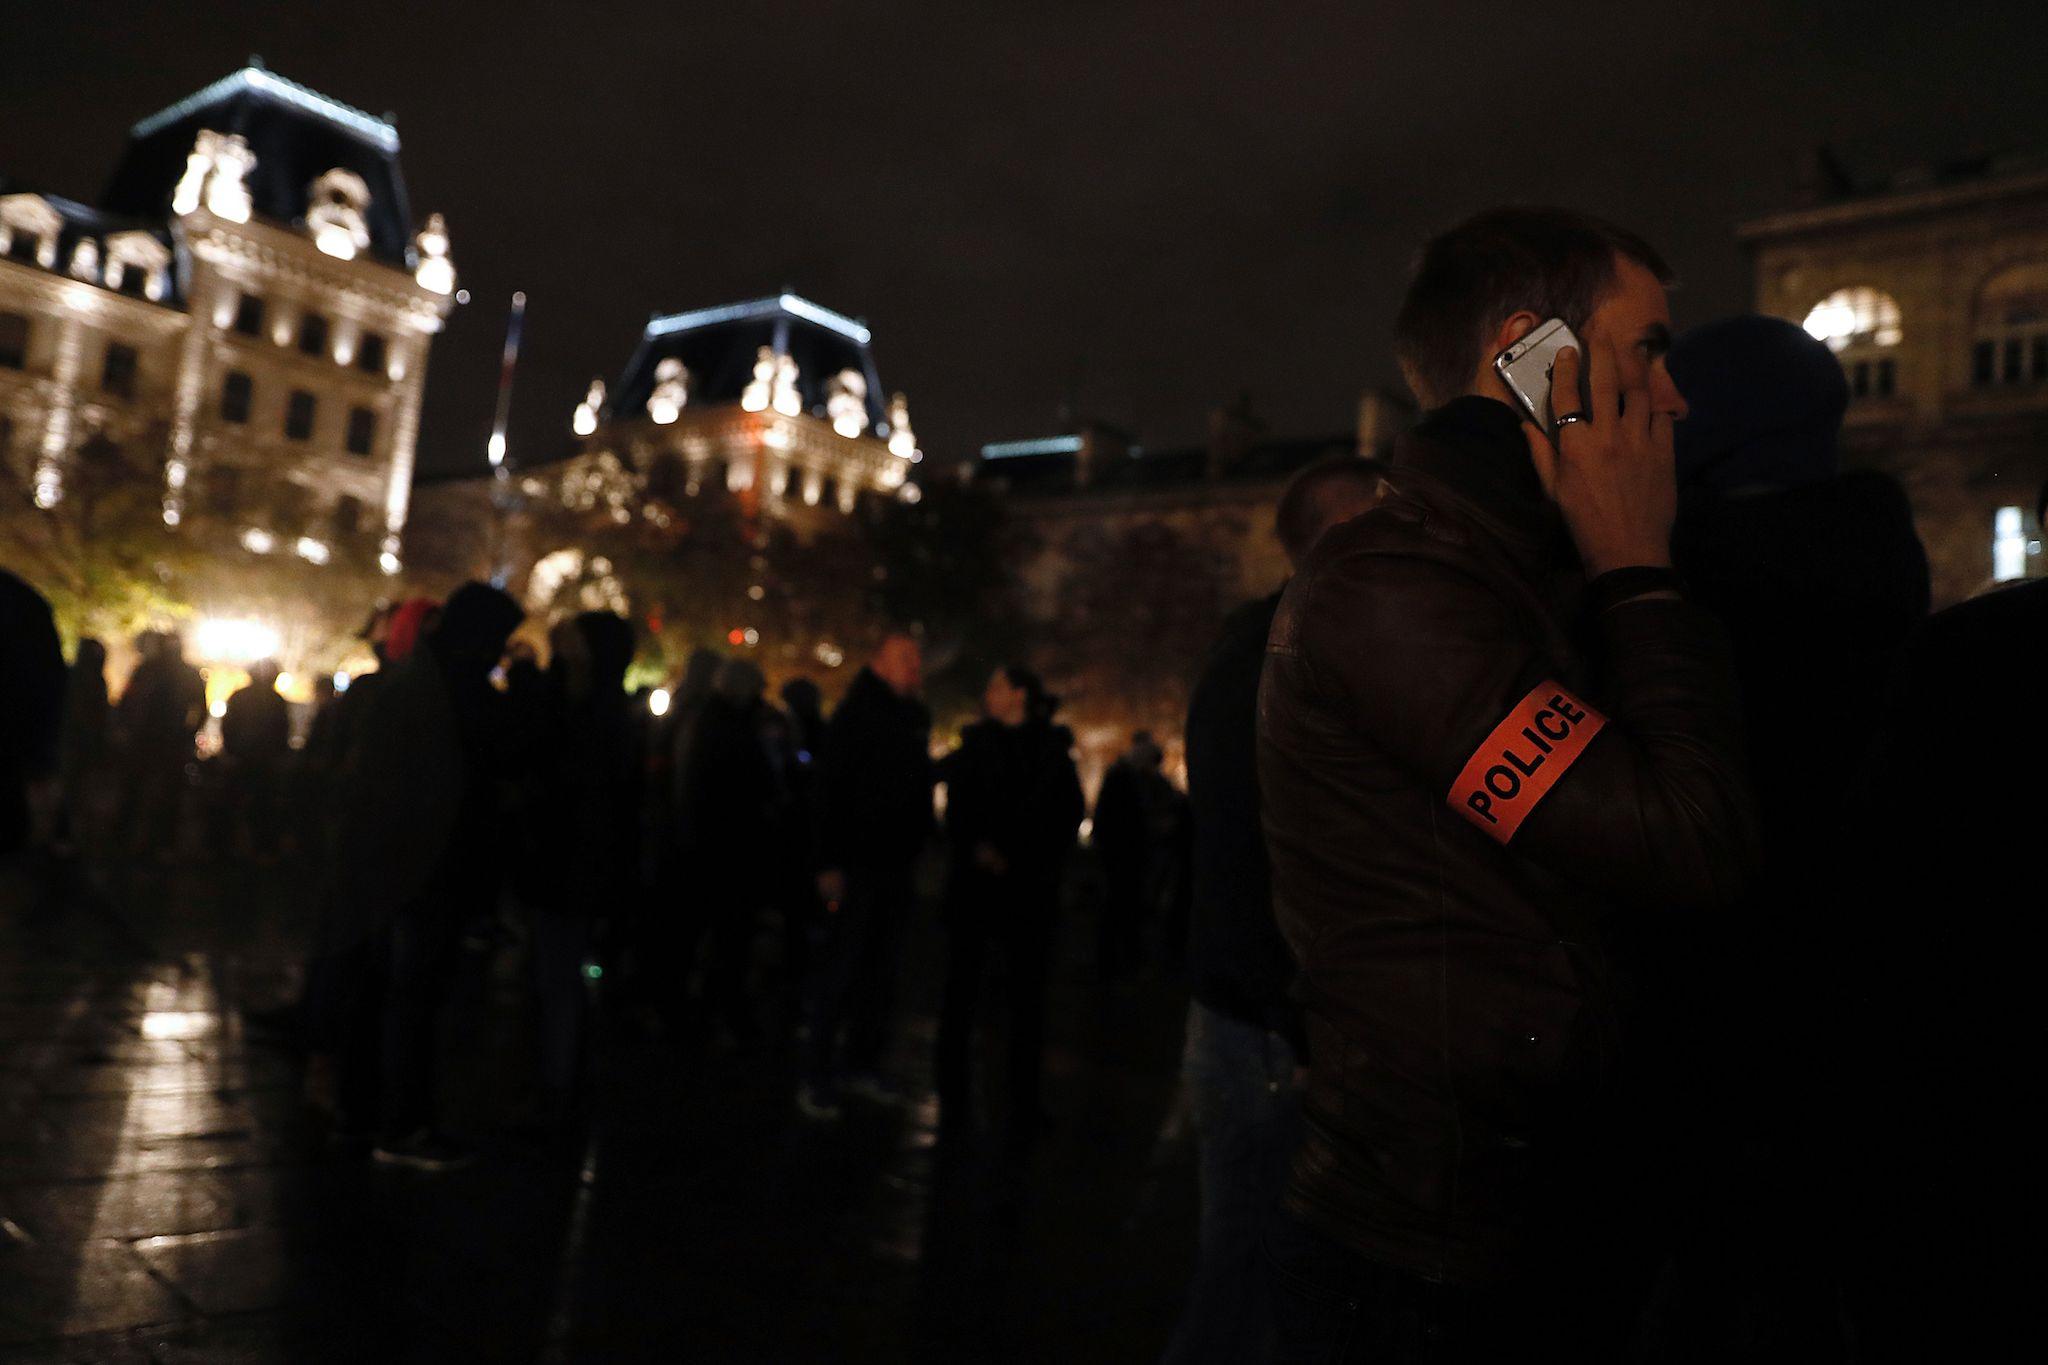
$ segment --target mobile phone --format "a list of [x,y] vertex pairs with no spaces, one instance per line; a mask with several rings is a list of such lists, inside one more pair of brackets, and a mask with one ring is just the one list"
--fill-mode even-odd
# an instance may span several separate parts
[[1562,319],[1553,318],[1540,324],[1496,357],[1493,367],[1528,417],[1554,439],[1556,434],[1552,397],[1552,374],[1558,351],[1566,347],[1577,349],[1583,357],[1584,347]]

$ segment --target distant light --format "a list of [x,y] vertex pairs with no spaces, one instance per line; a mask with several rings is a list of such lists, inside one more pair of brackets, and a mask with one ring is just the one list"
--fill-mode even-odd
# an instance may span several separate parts
[[210,714],[216,719],[224,717],[227,707],[226,698],[217,698],[210,703],[208,709]]
[[280,671],[274,681],[273,688],[280,695],[287,695],[296,686],[296,678],[288,671]]
[[503,432],[494,431],[489,439],[487,450],[489,462],[494,467],[501,465],[505,457],[507,446],[506,438]]
[[205,618],[198,623],[193,634],[195,650],[201,660],[212,663],[247,664],[276,654],[280,645],[280,637],[275,629],[259,621],[247,618]]
[[794,442],[790,432],[778,425],[767,428],[762,435],[763,444],[769,448],[781,450],[790,448]]
[[765,587],[759,584],[755,584],[748,587],[747,594],[750,600],[757,602],[761,601],[765,598],[766,592]]
[[745,642],[745,632],[739,628],[735,628],[728,632],[727,638],[730,645],[739,646]]
[[395,575],[401,570],[401,563],[399,557],[394,553],[388,550],[380,553],[379,562],[382,572],[388,575]]
[[982,459],[998,459],[1036,455],[1078,453],[1082,447],[1082,440],[1078,435],[1053,437],[985,444],[981,450]]
[[141,1032],[145,1038],[160,1040],[188,1039],[213,1031],[218,1016],[205,1012],[191,1011],[152,1011],[142,1015]]
[[333,685],[337,693],[347,692],[352,679],[346,670],[337,670],[332,676]]
[[[680,408],[672,399],[658,396],[649,400],[648,405],[649,416],[655,423],[664,425],[674,423],[680,415]],[[579,408],[577,416],[579,420],[578,434],[590,434],[581,429],[581,422],[588,409]],[[595,429],[595,416],[591,414],[590,425],[591,430]]]
[[270,554],[276,547],[276,539],[271,533],[260,528],[251,527],[244,530],[240,538],[242,546],[254,554]]
[[914,505],[921,502],[923,496],[921,488],[917,484],[905,482],[898,490],[898,496],[904,503]]
[[180,510],[173,506],[166,506],[163,511],[163,521],[166,526],[175,527],[179,525],[182,519]]
[[748,626],[743,633],[744,643],[749,646],[758,645],[760,637],[757,629]]
[[2022,509],[2015,505],[1997,509],[1994,520],[1993,562],[1993,579],[1997,582],[2013,581],[2025,577],[2027,548]]
[[649,694],[648,705],[651,715],[658,718],[664,716],[668,713],[672,699],[669,690],[665,688],[656,688]]
[[572,430],[578,437],[586,437],[594,433],[598,424],[595,412],[588,405],[579,405],[575,410],[572,420]]
[[34,498],[37,507],[46,510],[55,506],[61,499],[61,486],[52,478],[46,477],[36,482]]
[[330,549],[322,542],[309,536],[300,536],[296,543],[296,552],[302,558],[316,565],[325,565],[330,559]]
[[591,981],[600,980],[604,974],[602,966],[594,961],[588,961],[583,964],[582,972],[585,978]]
[[470,292],[466,289],[458,289],[455,295],[456,302],[461,305],[467,305],[470,301]]

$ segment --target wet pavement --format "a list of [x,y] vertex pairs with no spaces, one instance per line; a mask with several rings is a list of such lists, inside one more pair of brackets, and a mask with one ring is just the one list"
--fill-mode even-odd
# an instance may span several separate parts
[[0,1359],[29,1361],[1144,1360],[1156,1358],[1175,1317],[1194,1238],[1194,1164],[1174,1081],[1184,996],[1164,979],[1107,989],[1088,979],[1085,920],[1069,915],[1049,1026],[1048,1135],[1021,1159],[991,1134],[937,1143],[926,1068],[937,996],[935,931],[917,937],[894,1073],[912,1099],[894,1107],[849,1099],[843,1122],[816,1126],[795,1115],[787,1042],[747,1052],[650,1035],[618,1001],[599,1000],[596,1083],[587,1121],[563,1136],[524,1126],[527,1004],[513,950],[472,952],[450,1017],[448,1121],[480,1148],[472,1167],[437,1176],[335,1155],[301,1096],[301,1067],[287,1036],[259,1026],[261,1012],[291,997],[309,914],[302,878],[288,865],[267,870],[126,868],[50,879],[0,871]]

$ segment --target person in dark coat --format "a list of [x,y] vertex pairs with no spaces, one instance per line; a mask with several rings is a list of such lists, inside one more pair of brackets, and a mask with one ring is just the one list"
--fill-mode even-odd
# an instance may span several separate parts
[[592,611],[558,624],[550,634],[551,657],[528,728],[512,738],[517,761],[509,820],[522,836],[512,861],[511,892],[528,919],[540,1041],[540,1114],[545,1121],[558,1122],[569,1116],[580,1077],[586,993],[584,967],[595,951],[597,925],[623,909],[637,873],[640,758],[624,680],[636,646],[632,625],[619,615]]
[[[1721,923],[1653,919],[1629,927],[1644,1001],[1636,1021],[1647,1105],[1663,1131],[1684,1136],[1670,1156],[1668,1262],[1649,1331],[1693,1353],[1820,1360],[1845,1356],[1836,1275],[1846,1210],[1815,1196],[1835,1191],[1843,1147],[1859,1139],[1842,1130],[1834,989],[1844,924],[1824,910],[1839,899],[1848,803],[1815,794],[1850,787],[1865,770],[1907,642],[1929,608],[1929,569],[1903,488],[1878,470],[1840,471],[1837,446],[1850,388],[1833,351],[1789,320],[1745,315],[1694,328],[1674,342],[1667,364],[1690,409],[1674,433],[1680,498],[1671,551],[1689,595],[1726,629],[1741,693],[1749,772],[1765,860],[1747,898]],[[1768,1219],[1780,1232],[1759,1248],[1752,1229]]]
[[[1190,999],[1182,1075],[1200,1155],[1201,1215],[1198,1258],[1179,1325],[1164,1359],[1173,1364],[1262,1361],[1272,1353],[1272,1323],[1260,1248],[1276,1215],[1301,1129],[1302,1070],[1308,1057],[1300,1004],[1291,996],[1297,966],[1274,918],[1257,777],[1257,699],[1268,634],[1281,597],[1277,592],[1232,611],[1193,688],[1185,732],[1189,803],[1192,815],[1192,920],[1186,952]],[[1300,564],[1324,531],[1370,509],[1377,501],[1385,468],[1378,461],[1345,455],[1310,466],[1292,479],[1276,510],[1275,530],[1291,564]]]
[[850,685],[827,726],[823,750],[823,819],[818,890],[827,912],[813,964],[809,996],[810,1054],[797,1101],[807,1118],[836,1118],[841,1077],[849,1090],[878,1101],[894,1100],[897,1089],[878,1073],[892,1033],[896,980],[904,930],[913,902],[912,868],[932,829],[932,770],[929,749],[930,716],[921,701],[922,655],[916,640],[901,634],[888,637]]
[[33,828],[30,787],[56,775],[66,682],[65,665],[51,607],[38,591],[13,574],[0,569],[0,855],[16,852],[28,842]]
[[755,937],[770,895],[769,865],[778,796],[775,775],[762,737],[765,679],[753,662],[738,658],[724,660],[696,718],[696,732],[687,750],[683,821],[690,843],[686,864],[691,870],[687,912],[694,920],[692,961],[702,968],[700,1003],[707,1019],[723,1026],[735,1042],[745,1045],[757,1041],[760,1032],[751,986]]
[[1103,777],[1094,808],[1091,841],[1101,860],[1106,889],[1098,930],[1098,968],[1106,978],[1123,976],[1143,966],[1145,933],[1156,906],[1156,873],[1162,859],[1161,837],[1169,822],[1174,794],[1161,769],[1164,754],[1149,731],[1134,732],[1130,748],[1113,763]]
[[344,1057],[337,1131],[362,1131],[374,1112],[379,1138],[375,1156],[384,1162],[437,1171],[460,1163],[466,1155],[437,1129],[437,1017],[451,987],[464,925],[493,907],[506,853],[499,826],[503,746],[501,704],[489,679],[523,614],[508,595],[482,583],[467,583],[452,594],[431,634],[376,692],[350,757],[337,840],[336,900],[352,915],[352,928],[369,961],[356,1018],[371,1021],[379,1046],[363,1048],[361,1030]]
[[[1299,963],[1310,1050],[1305,1132],[1288,1184],[1285,1224],[1268,1237],[1281,1359],[1371,1362],[1622,1358],[1645,1287],[1636,1198],[1642,1162],[1666,1139],[1630,1113],[1631,1017],[1627,962],[1614,936],[1629,920],[1712,919],[1741,904],[1756,857],[1735,675],[1713,617],[1689,598],[1668,549],[1677,491],[1670,429],[1686,408],[1666,369],[1669,269],[1641,237],[1568,210],[1506,207],[1476,216],[1425,247],[1396,325],[1396,354],[1428,415],[1394,442],[1387,493],[1375,508],[1324,533],[1285,591],[1271,631],[1259,701],[1259,783],[1277,920]],[[1567,321],[1582,345],[1559,350],[1545,427],[1525,419],[1494,361],[1553,316]]]
[[2039,1059],[2039,954],[2032,950],[2048,869],[2040,850],[2048,822],[2048,788],[2039,770],[2048,682],[2048,580],[1997,588],[1931,616],[1911,642],[1889,703],[1864,792],[1850,803],[1851,839],[1838,893],[1827,904],[1837,921],[1841,1019],[1831,1033],[1842,1059],[1845,1123],[1856,1139],[1841,1150],[1848,1225],[1841,1240],[1854,1271],[1849,1302],[1858,1333],[1884,1360],[1995,1359],[2032,1326],[2035,1274],[2031,1257],[2010,1252],[2012,1231],[2033,1224],[2039,1211],[2037,1118],[2044,1100]]
[[290,754],[290,706],[275,688],[281,671],[274,660],[262,660],[251,667],[250,681],[228,698],[222,721],[220,759],[229,768],[225,794],[229,828],[249,853],[262,857],[272,854],[281,829],[278,814],[284,768]]
[[1008,1123],[1013,1140],[1026,1140],[1043,1125],[1040,1095],[1046,989],[1062,875],[1085,809],[1068,730],[1052,723],[1057,706],[1033,671],[1011,664],[994,672],[983,693],[983,719],[963,730],[960,746],[940,763],[937,776],[947,787],[945,826],[949,859],[944,911],[948,945],[943,1000],[934,1067],[943,1124],[956,1131],[970,1121],[974,1031],[991,956],[1001,964],[1008,1016]]
[[781,921],[783,944],[784,1013],[792,1027],[800,1020],[804,987],[808,974],[811,941],[816,937],[822,908],[817,889],[822,812],[818,756],[825,726],[820,689],[811,680],[798,677],[781,689],[782,709],[764,708],[764,737],[778,792],[769,869],[772,900]]
[[111,704],[105,675],[107,652],[103,642],[90,637],[80,640],[67,678],[60,735],[59,772],[62,799],[60,840],[67,849],[82,843],[91,846],[98,836],[102,794],[110,743]]
[[183,657],[181,640],[173,633],[151,631],[137,638],[140,660],[128,680],[116,709],[128,789],[122,825],[131,853],[168,859],[175,854],[179,839],[188,765],[193,758],[195,737],[208,718],[204,679]]

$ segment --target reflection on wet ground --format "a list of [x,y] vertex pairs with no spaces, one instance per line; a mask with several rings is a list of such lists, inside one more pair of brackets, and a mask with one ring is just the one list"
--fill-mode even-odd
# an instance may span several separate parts
[[[616,1360],[1139,1360],[1155,1358],[1175,1315],[1193,1240],[1193,1158],[1176,1113],[1175,1067],[1183,996],[1164,981],[1105,991],[1074,962],[1055,981],[1047,1091],[1055,1126],[1027,1158],[1012,1157],[992,1134],[938,1143],[929,1099],[890,1108],[850,1099],[841,1124],[808,1125],[794,1115],[785,1047],[749,1055],[649,1038],[612,1009],[600,1020],[602,1064],[590,1123],[567,1137],[523,1129],[525,1009],[516,965],[480,952],[470,957],[451,1021],[450,1117],[482,1150],[472,1168],[433,1177],[331,1155],[301,1102],[299,1068],[287,1045],[247,1016],[290,996],[308,908],[290,866],[258,872],[148,869],[55,883],[0,873],[0,1359],[33,1361]],[[925,1090],[939,945],[923,937],[895,1069],[914,1097]]]

